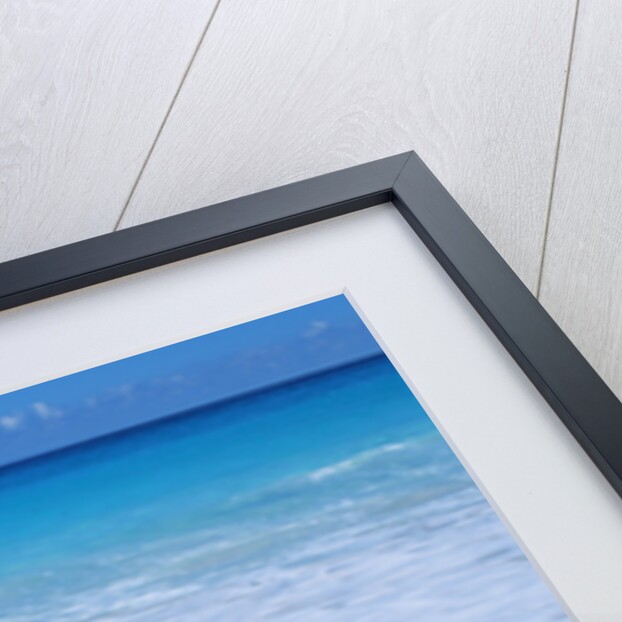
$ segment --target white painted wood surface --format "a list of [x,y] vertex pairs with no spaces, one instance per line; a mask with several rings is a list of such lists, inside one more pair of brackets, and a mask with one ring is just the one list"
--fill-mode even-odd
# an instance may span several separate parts
[[216,0],[185,0],[181,3],[158,0],[125,0],[121,2],[92,0],[40,1],[6,0],[0,3],[0,261],[111,231],[115,225],[209,19]]
[[579,10],[568,92],[542,277],[541,298],[544,305],[622,400],[622,51],[622,4],[616,0],[602,0],[598,2],[581,1]]
[[574,11],[573,0],[532,1],[377,0],[259,1],[223,0],[121,222],[124,227],[414,148],[497,247],[529,287],[534,287],[538,275]]

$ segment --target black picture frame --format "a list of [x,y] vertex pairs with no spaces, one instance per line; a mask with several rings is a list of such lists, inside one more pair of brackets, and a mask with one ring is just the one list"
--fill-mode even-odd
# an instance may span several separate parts
[[622,404],[422,161],[413,151],[368,163],[49,250],[0,264],[0,311],[176,261],[391,201],[409,224],[622,498]]

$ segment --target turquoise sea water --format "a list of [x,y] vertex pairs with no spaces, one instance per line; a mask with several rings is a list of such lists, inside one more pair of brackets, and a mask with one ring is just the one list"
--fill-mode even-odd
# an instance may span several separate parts
[[0,471],[0,617],[4,622],[145,621],[383,621],[553,621],[567,618],[385,357],[379,357],[268,391],[86,444]]

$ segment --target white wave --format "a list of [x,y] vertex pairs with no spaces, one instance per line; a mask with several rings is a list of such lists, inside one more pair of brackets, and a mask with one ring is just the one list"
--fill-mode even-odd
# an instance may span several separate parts
[[414,443],[392,443],[383,445],[377,448],[360,453],[352,458],[313,471],[306,476],[308,480],[316,482],[321,481],[327,478],[359,467],[364,463],[382,456],[387,453],[391,453],[413,448]]
[[[51,593],[20,615],[7,618],[11,622],[50,620],[57,622],[158,622],[251,621],[306,622],[401,622],[418,619],[433,622],[550,622],[565,620],[565,616],[478,493],[471,489],[431,501],[423,515],[410,508],[382,525],[361,515],[359,523],[339,526],[292,540],[283,539],[281,546],[252,565],[228,564],[219,568],[198,566],[192,569],[177,566],[171,557],[165,556],[156,564],[146,559],[131,581],[130,568],[124,569],[128,576],[98,589],[76,590],[59,603]],[[422,519],[435,528],[421,531],[414,527]]]

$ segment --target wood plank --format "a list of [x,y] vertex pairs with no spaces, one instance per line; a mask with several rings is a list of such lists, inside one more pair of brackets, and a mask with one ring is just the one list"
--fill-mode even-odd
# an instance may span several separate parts
[[52,2],[11,0],[0,4],[0,261],[27,254],[112,230],[121,212],[214,7],[215,0],[190,0],[180,5],[162,0],[129,0],[122,2],[101,2],[94,0]]
[[538,270],[575,4],[570,0],[516,2],[435,0],[293,1],[264,0],[250,3],[243,0],[223,0],[121,223],[124,227],[414,148],[510,263],[529,287],[534,287]]
[[564,123],[542,275],[541,301],[617,395],[622,399],[622,126],[619,119],[622,106],[622,50],[619,39],[622,28],[622,5],[614,0],[598,2],[580,2]]

